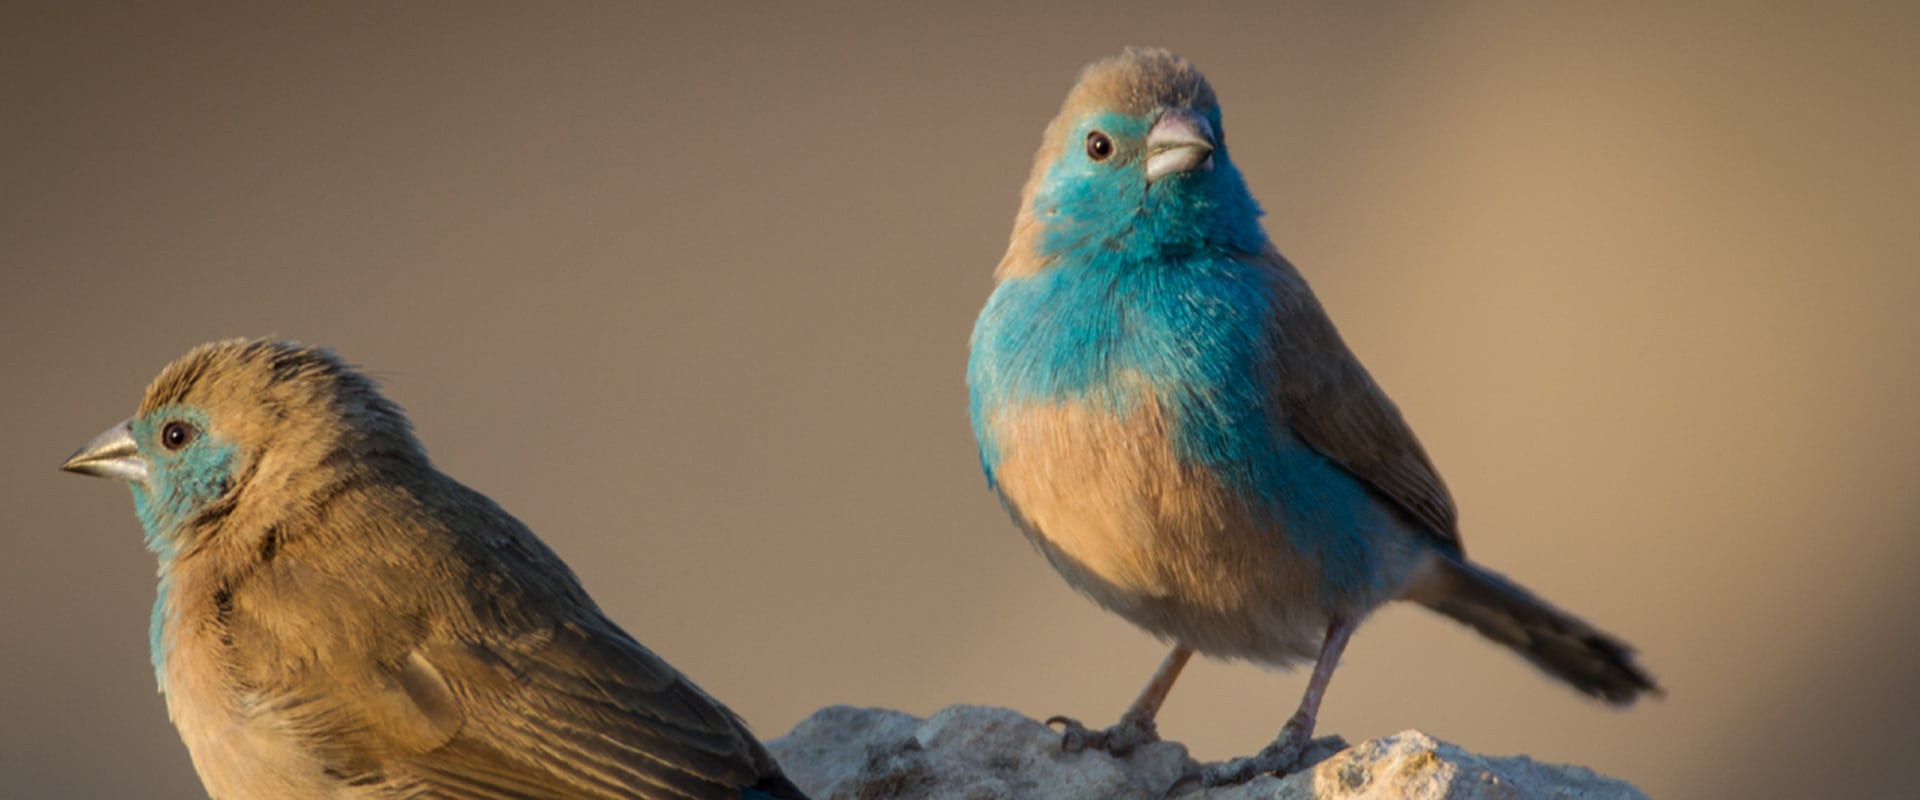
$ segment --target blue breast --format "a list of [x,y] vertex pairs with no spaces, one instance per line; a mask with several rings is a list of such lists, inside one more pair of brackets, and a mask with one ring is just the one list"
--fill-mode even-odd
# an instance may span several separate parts
[[1344,591],[1369,583],[1376,569],[1369,533],[1388,522],[1369,491],[1347,471],[1294,436],[1266,390],[1275,364],[1270,343],[1275,285],[1264,267],[1227,256],[1209,255],[1176,264],[1129,264],[1119,253],[1078,263],[1058,263],[1033,275],[1005,280],[992,294],[975,327],[969,364],[970,412],[987,480],[993,485],[1000,454],[990,416],[1025,405],[1077,404],[1123,416],[1142,403],[1141,386],[1152,392],[1181,459],[1206,471],[1285,530],[1294,544],[1322,564],[1326,591]]
[[1260,365],[1266,360],[1272,284],[1263,268],[1223,255],[1207,254],[1176,265],[1134,264],[1122,253],[1110,251],[1076,263],[1059,263],[1034,275],[1006,280],[993,292],[976,325],[969,364],[970,412],[989,481],[999,455],[987,417],[998,409],[1026,404],[1078,403],[1121,416],[1134,409],[1142,384],[1153,393],[1173,427],[1180,456],[1213,469],[1235,487],[1258,495],[1278,477],[1273,421],[1266,412]]

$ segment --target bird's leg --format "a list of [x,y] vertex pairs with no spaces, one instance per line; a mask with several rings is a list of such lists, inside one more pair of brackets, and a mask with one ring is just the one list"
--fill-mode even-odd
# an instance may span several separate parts
[[1309,763],[1309,751],[1321,751],[1321,758],[1345,748],[1346,744],[1338,735],[1319,741],[1312,740],[1318,709],[1333,672],[1356,625],[1338,616],[1331,618],[1319,657],[1299,706],[1275,740],[1254,757],[1234,759],[1183,777],[1168,791],[1169,796],[1186,786],[1195,784],[1210,787],[1241,784],[1259,774],[1285,774]]
[[1114,726],[1101,731],[1090,731],[1077,720],[1061,715],[1046,720],[1048,725],[1061,724],[1064,729],[1061,747],[1068,752],[1077,752],[1091,748],[1121,756],[1141,745],[1159,741],[1155,717],[1176,679],[1192,655],[1192,649],[1177,644],[1164,660],[1146,687]]

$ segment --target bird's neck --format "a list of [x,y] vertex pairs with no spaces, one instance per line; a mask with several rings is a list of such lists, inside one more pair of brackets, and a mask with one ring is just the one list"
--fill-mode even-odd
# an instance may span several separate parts
[[1216,256],[1232,257],[1257,254],[1267,246],[1267,237],[1258,220],[1263,214],[1231,160],[1220,152],[1215,168],[1205,173],[1169,178],[1150,184],[1131,179],[1091,180],[1074,173],[1057,171],[1039,185],[1027,205],[1037,236],[1014,244],[1029,248],[1035,262],[1158,264]]
[[135,511],[144,531],[144,544],[158,559],[158,581],[155,600],[149,620],[149,637],[150,659],[154,669],[156,682],[161,692],[166,692],[166,655],[168,648],[167,636],[170,592],[173,581],[173,566],[179,547],[178,519],[184,515],[167,494],[145,483],[137,482],[131,485]]
[[137,515],[146,531],[146,544],[158,559],[158,583],[149,625],[150,655],[162,693],[170,693],[168,663],[181,635],[193,635],[209,593],[229,592],[283,552],[290,540],[309,537],[316,529],[309,522],[342,496],[343,488],[368,479],[360,462],[342,458],[338,463],[356,465],[350,470],[327,466],[286,474],[253,459],[237,473],[196,489],[174,481],[132,485]]
[[969,369],[977,404],[1074,401],[1095,403],[1120,412],[1143,388],[1164,399],[1208,391],[1256,372],[1252,365],[1271,319],[1270,275],[1255,260],[1203,251],[1183,259],[1146,263],[1118,252],[1083,260],[1061,260],[1034,274],[1006,279],[997,287],[976,325]]

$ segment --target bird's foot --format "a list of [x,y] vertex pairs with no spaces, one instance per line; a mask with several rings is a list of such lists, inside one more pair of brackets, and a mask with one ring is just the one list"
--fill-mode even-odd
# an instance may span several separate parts
[[1338,735],[1309,740],[1307,731],[1291,723],[1283,729],[1279,738],[1255,756],[1235,759],[1209,766],[1181,777],[1167,791],[1162,797],[1171,798],[1189,789],[1239,785],[1263,774],[1281,776],[1308,768],[1347,748],[1349,744]]
[[1116,756],[1123,756],[1139,746],[1160,741],[1153,719],[1124,715],[1118,723],[1103,730],[1090,730],[1077,720],[1066,716],[1054,716],[1045,721],[1048,726],[1062,725],[1062,749],[1066,752],[1079,752],[1091,749],[1103,751]]

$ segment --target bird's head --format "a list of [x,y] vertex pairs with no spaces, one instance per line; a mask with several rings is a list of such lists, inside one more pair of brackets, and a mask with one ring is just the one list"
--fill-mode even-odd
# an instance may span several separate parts
[[282,341],[236,339],[200,345],[165,368],[150,385],[135,415],[100,434],[69,457],[61,468],[77,473],[129,481],[150,548],[166,557],[191,544],[206,527],[251,505],[296,506],[306,498],[289,491],[330,463],[329,456],[341,452],[406,461],[425,458],[402,412],[377,391],[373,381],[354,371],[330,351]]
[[1046,132],[1025,191],[1011,247],[1000,269],[1002,276],[1034,272],[1061,258],[1097,262],[1117,256],[1128,262],[1208,248],[1234,252],[1259,252],[1266,238],[1258,223],[1260,212],[1228,154],[1219,103],[1206,79],[1190,62],[1164,49],[1131,48],[1087,66]]

